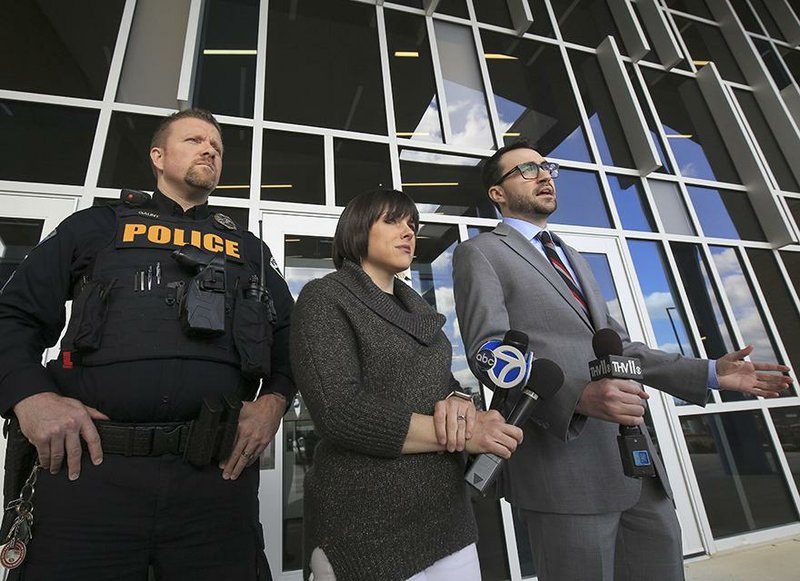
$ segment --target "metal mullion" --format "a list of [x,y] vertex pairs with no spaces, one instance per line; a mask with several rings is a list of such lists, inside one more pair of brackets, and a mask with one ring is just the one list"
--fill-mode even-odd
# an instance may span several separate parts
[[800,295],[795,288],[782,259],[781,253],[777,249],[773,249],[772,251],[782,276],[785,286],[789,293],[794,305],[796,311],[800,316]]
[[700,238],[704,238],[703,234],[704,234],[699,218],[694,208],[685,183],[679,181],[678,186],[679,192],[686,210],[690,219],[690,222],[695,231]]
[[641,181],[643,185],[645,196],[650,208],[650,213],[655,223],[657,233],[666,233],[666,230],[657,207],[653,193],[650,186],[650,176],[646,178],[642,178]]
[[438,46],[435,32],[435,28],[432,16],[425,16],[426,25],[431,54],[431,59],[433,70],[436,89],[438,97],[439,111],[439,116],[442,129],[444,144],[449,144],[452,139],[452,131],[447,106],[447,97],[445,93],[444,80],[439,57]]
[[132,25],[136,4],[136,0],[127,0],[123,12],[109,71],[91,148],[84,183],[84,189],[78,205],[78,209],[88,208],[92,205],[94,197],[94,191],[97,185],[112,115],[114,101],[124,62],[124,58]]
[[329,134],[323,135],[324,153],[324,169],[325,191],[325,206],[336,207],[335,194],[335,179],[334,150],[333,135]]
[[[494,140],[495,147],[498,148],[504,143],[500,128],[499,117],[494,97],[494,93],[489,74],[479,30],[474,20],[474,16],[471,27],[478,65],[483,85],[483,94],[489,115],[489,120]],[[468,3],[468,10],[474,15],[472,3]]]
[[205,0],[190,0],[183,51],[180,68],[176,98],[181,109],[189,108],[192,104],[197,65],[203,14],[205,9]]
[[788,462],[786,455],[782,447],[779,435],[775,426],[770,410],[772,408],[762,407],[761,410],[774,447],[774,451],[782,470],[784,479],[789,489],[790,494],[794,503],[795,511],[800,514],[800,493],[794,479],[791,467]]
[[[678,46],[683,54],[684,59],[687,60],[693,73],[697,72],[697,66],[693,63],[693,58],[683,38],[679,28],[672,15],[672,11],[666,10],[662,12],[665,18],[666,25],[672,28],[673,36]],[[709,24],[708,22],[704,22],[705,24]]]
[[580,118],[584,131],[584,136],[588,139],[591,156],[598,165],[602,165],[603,161],[596,143],[594,135],[589,123],[588,118],[582,97],[567,49],[565,46],[561,46],[560,50],[565,66],[565,71],[567,75],[579,113]]
[[401,181],[399,155],[397,144],[397,135],[394,102],[388,48],[388,42],[384,10],[383,5],[376,5],[377,26],[382,73],[385,109],[389,142],[390,165],[392,177],[392,188],[399,190]]
[[263,166],[264,128],[266,81],[266,68],[269,15],[269,0],[262,0],[259,7],[259,21],[257,41],[256,67],[254,85],[253,134],[251,153],[251,174],[249,198],[251,204],[250,209],[250,224],[256,224],[262,214],[261,186]]

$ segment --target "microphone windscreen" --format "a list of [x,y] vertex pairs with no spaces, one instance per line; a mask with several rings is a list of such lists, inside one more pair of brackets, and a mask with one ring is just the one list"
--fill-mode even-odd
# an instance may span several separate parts
[[523,332],[511,329],[506,332],[503,339],[504,344],[516,347],[523,354],[527,352],[529,343],[529,339],[527,334]]
[[623,347],[621,338],[615,331],[609,328],[604,328],[595,333],[592,340],[592,345],[595,355],[599,359],[611,355],[621,356],[623,353]]
[[545,399],[550,397],[561,388],[564,380],[564,373],[560,366],[551,360],[544,358],[539,358],[534,360],[527,385],[529,389],[535,392],[540,398]]

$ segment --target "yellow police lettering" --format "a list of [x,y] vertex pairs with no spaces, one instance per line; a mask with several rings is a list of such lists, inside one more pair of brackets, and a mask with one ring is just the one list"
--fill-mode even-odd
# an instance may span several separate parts
[[168,244],[171,239],[171,232],[169,228],[159,225],[155,225],[148,228],[147,236],[149,241],[158,244]]
[[215,252],[222,252],[224,249],[223,243],[223,239],[219,236],[211,233],[207,233],[204,237],[204,248],[210,251]]
[[145,233],[147,228],[144,224],[129,223],[125,225],[123,236],[123,242],[132,242],[136,236],[140,235]]
[[202,248],[201,237],[201,232],[197,231],[191,231],[191,239],[190,244],[195,247]]
[[238,242],[229,239],[225,239],[225,254],[236,258],[240,258],[238,247]]
[[186,243],[184,238],[184,234],[185,234],[183,229],[175,229],[174,232],[173,244],[177,246],[184,246]]

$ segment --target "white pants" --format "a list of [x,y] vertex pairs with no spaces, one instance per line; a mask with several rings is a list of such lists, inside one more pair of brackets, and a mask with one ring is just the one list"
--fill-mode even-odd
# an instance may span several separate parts
[[[481,581],[480,568],[476,546],[474,543],[437,561],[429,567],[411,577],[406,581]],[[335,581],[336,579],[330,563],[321,548],[317,547],[312,553],[310,562],[311,574],[309,581]]]

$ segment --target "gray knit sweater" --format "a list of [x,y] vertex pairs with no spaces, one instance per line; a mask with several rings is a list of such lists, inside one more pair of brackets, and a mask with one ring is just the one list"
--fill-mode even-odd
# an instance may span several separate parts
[[394,292],[407,311],[379,289],[359,266],[347,261],[340,270],[305,285],[293,312],[291,345],[294,377],[322,438],[314,454],[314,464],[305,477],[304,522],[305,572],[313,549],[320,546],[328,557],[338,581],[400,581],[408,578],[446,556],[476,541],[476,526],[463,481],[464,456],[448,453],[400,454],[413,412],[432,415],[435,402],[444,398],[457,384],[450,371],[451,345],[442,330],[444,316],[434,312],[420,296],[400,281],[395,281]]

